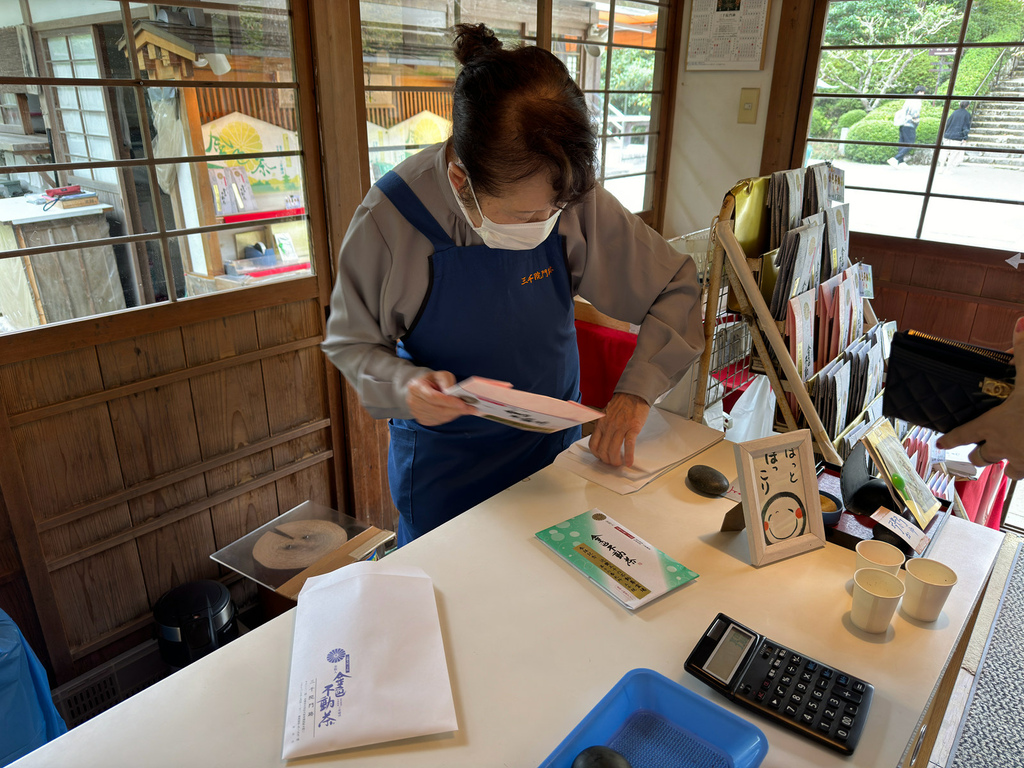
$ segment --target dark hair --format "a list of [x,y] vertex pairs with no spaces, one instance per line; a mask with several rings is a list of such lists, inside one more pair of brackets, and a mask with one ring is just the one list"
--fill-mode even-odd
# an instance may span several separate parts
[[595,186],[595,164],[597,141],[585,97],[557,56],[533,45],[505,48],[486,25],[457,24],[452,51],[462,67],[456,79],[453,94],[451,147],[467,171],[475,191],[498,197],[504,188],[544,170],[549,173],[558,205],[573,205]]
[[925,88],[926,87],[918,85],[920,86],[916,86],[914,90],[914,94],[923,93],[925,92]]

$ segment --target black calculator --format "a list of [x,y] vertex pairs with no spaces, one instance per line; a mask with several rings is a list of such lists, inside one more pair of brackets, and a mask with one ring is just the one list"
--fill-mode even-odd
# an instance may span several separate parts
[[683,665],[687,671],[730,699],[821,744],[846,754],[854,753],[866,720],[873,693],[873,686],[833,667],[799,653],[759,634],[719,612]]

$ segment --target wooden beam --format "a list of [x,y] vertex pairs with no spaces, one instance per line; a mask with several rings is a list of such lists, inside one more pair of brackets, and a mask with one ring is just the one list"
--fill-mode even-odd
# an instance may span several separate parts
[[3,496],[37,615],[46,639],[46,646],[53,669],[58,679],[65,680],[72,678],[74,672],[73,661],[35,523],[30,493],[24,477],[5,408],[0,406],[0,492]]
[[783,0],[768,109],[768,117],[762,151],[760,174],[766,175],[774,171],[788,169],[793,152],[794,139],[799,118],[804,73],[809,53],[808,46],[813,14],[817,5],[827,6],[826,0]]

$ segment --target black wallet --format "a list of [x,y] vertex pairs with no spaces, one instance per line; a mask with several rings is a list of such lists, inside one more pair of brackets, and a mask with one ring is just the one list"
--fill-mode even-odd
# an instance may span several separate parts
[[945,433],[973,419],[1002,402],[1014,390],[1015,370],[1010,353],[943,339],[911,330],[897,332],[893,335],[883,397],[882,411],[884,416],[899,419]]

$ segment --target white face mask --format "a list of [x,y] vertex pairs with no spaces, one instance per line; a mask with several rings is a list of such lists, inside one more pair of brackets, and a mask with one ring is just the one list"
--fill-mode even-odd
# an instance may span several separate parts
[[546,240],[556,225],[561,211],[557,210],[552,216],[543,221],[512,224],[499,224],[492,221],[484,215],[467,174],[466,179],[482,221],[481,227],[475,226],[448,172],[448,179],[458,205],[466,219],[488,247],[495,249],[518,250],[533,250]]

